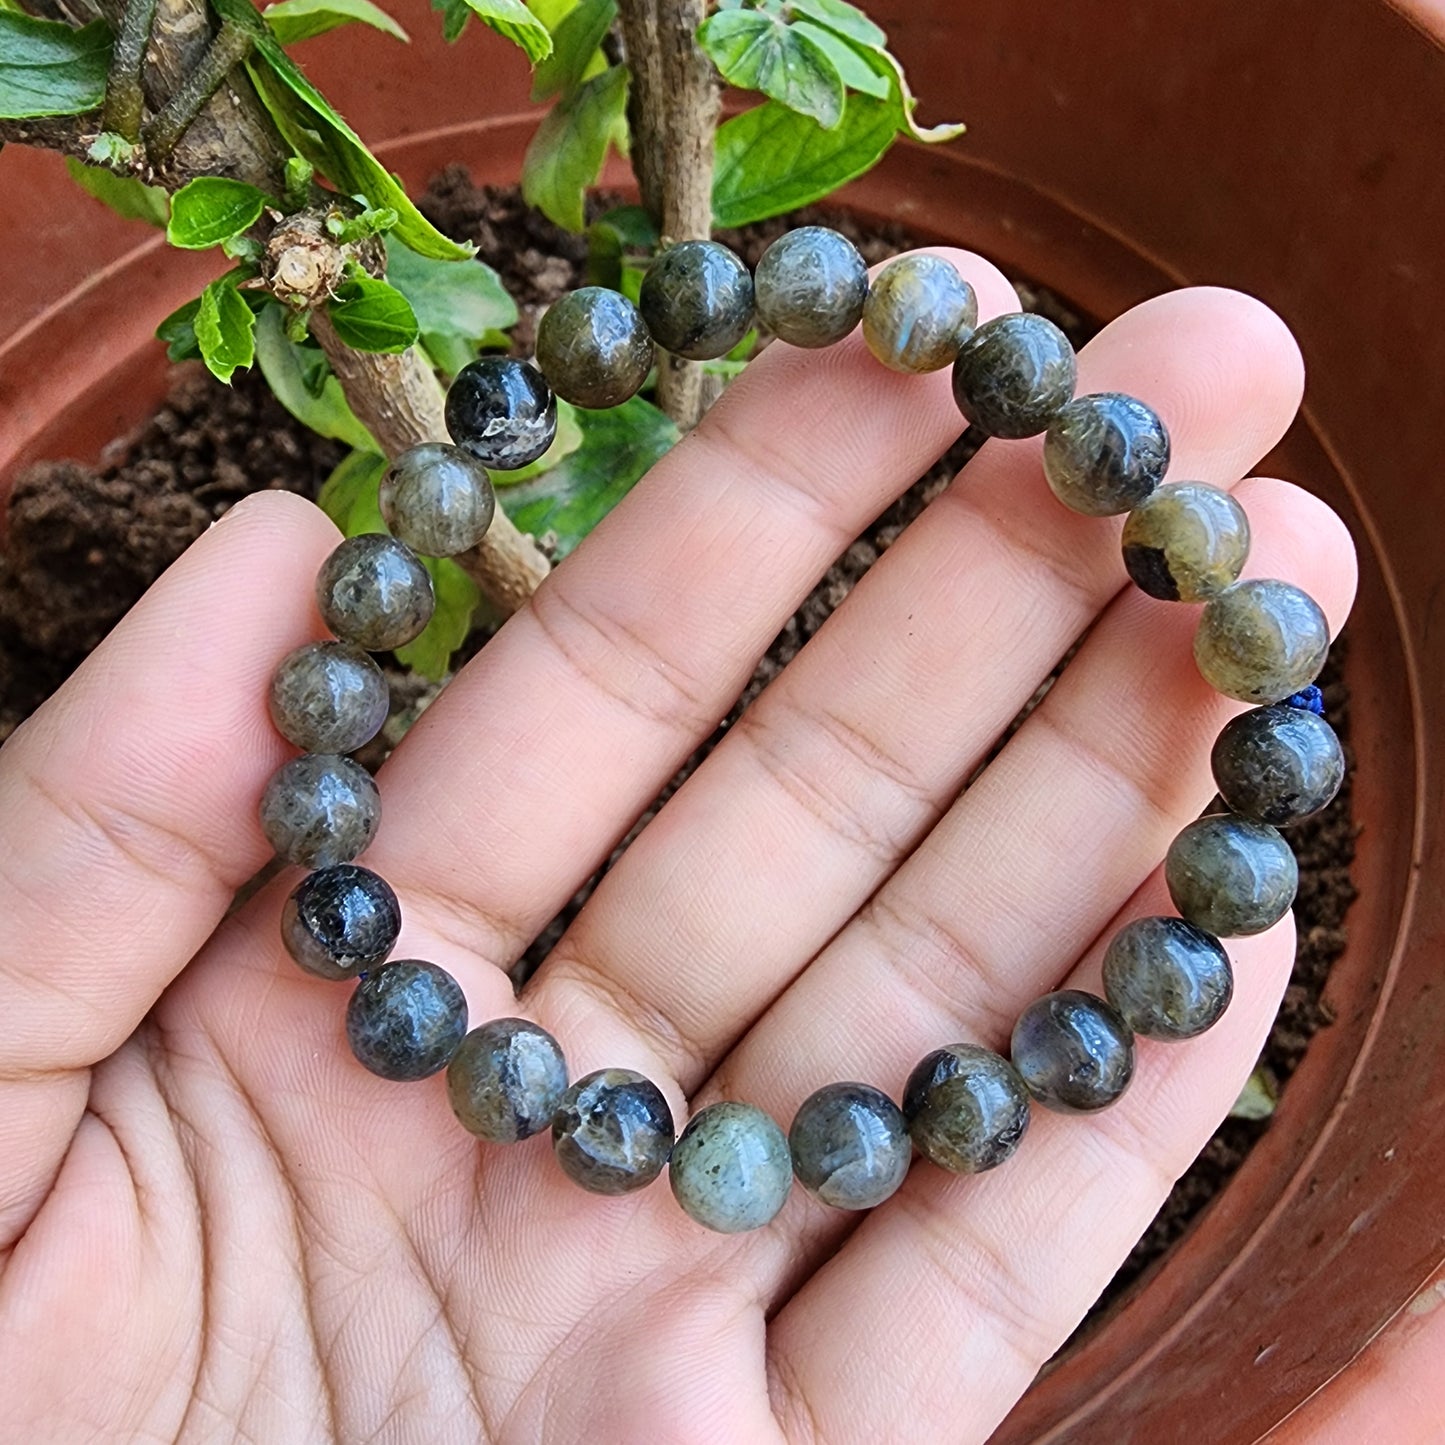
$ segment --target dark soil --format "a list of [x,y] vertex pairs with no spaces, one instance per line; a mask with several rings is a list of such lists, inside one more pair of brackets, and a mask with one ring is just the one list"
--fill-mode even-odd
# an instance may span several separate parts
[[[63,461],[39,464],[20,477],[11,502],[7,550],[0,557],[0,739],[8,735],[75,667],[172,559],[231,504],[250,491],[283,487],[313,497],[342,449],[303,430],[274,402],[260,378],[239,376],[231,390],[187,369],[152,422],[98,471]],[[1277,1086],[1286,1083],[1316,1031],[1332,1021],[1320,993],[1345,942],[1343,917],[1354,894],[1349,877],[1354,835],[1347,784],[1343,796],[1322,818],[1292,830],[1302,876],[1296,911],[1300,942],[1294,975],[1261,1062]],[[421,207],[447,233],[477,242],[482,258],[498,270],[523,313],[515,334],[519,353],[529,352],[539,312],[562,292],[582,283],[586,247],[523,206],[515,189],[474,188],[466,172],[454,167],[436,177]],[[695,753],[629,839],[697,766],[746,706],[811,637],[864,573],[974,451],[963,439],[849,548],[778,636],[745,692],[715,735]],[[1101,1303],[1102,1307],[1168,1249],[1230,1177],[1268,1121],[1227,1120],[1177,1187]],[[784,226],[820,221],[843,230],[873,263],[910,244],[901,226],[861,224],[846,214],[815,210],[722,236],[752,264]],[[1080,345],[1098,328],[1045,291],[1019,284],[1027,305],[1048,314]],[[595,885],[594,879],[537,941],[517,970],[521,977],[544,957]],[[1337,652],[1323,681],[1332,722],[1348,738],[1348,700]],[[404,712],[413,713],[426,690],[398,675],[392,685]]]

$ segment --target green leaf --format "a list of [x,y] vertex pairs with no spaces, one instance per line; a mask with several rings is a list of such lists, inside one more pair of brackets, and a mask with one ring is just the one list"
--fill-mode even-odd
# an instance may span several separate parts
[[535,68],[532,101],[543,101],[555,95],[569,93],[578,86],[598,55],[598,48],[617,15],[616,0],[583,0],[563,17],[552,32],[554,51]]
[[620,290],[626,251],[639,250],[651,255],[660,243],[657,228],[650,214],[641,206],[625,205],[613,208],[598,218],[587,229],[588,250],[587,269],[588,284]]
[[418,342],[435,369],[448,378],[454,378],[464,367],[477,358],[480,349],[476,341],[457,335],[422,331]]
[[327,314],[341,340],[353,349],[366,352],[396,354],[406,351],[417,339],[419,330],[416,316],[406,298],[394,285],[361,273],[338,288],[327,308]]
[[427,259],[390,237],[387,244],[387,280],[407,298],[422,333],[459,337],[473,343],[489,331],[513,326],[518,318],[517,306],[492,268],[476,259],[446,262]]
[[1265,1065],[1260,1065],[1252,1072],[1236,1102],[1229,1112],[1231,1117],[1258,1121],[1271,1117],[1277,1105],[1279,1094],[1279,1086],[1272,1072]]
[[715,223],[721,227],[736,227],[783,213],[818,200],[870,169],[888,149],[897,133],[900,111],[894,99],[879,101],[865,95],[849,96],[840,125],[828,132],[814,121],[770,100],[726,121],[716,133],[713,207]]
[[795,34],[805,36],[826,53],[834,65],[846,87],[880,99],[886,99],[890,89],[889,79],[876,71],[867,63],[855,48],[833,32],[807,21],[795,20],[791,26]]
[[652,465],[679,439],[678,429],[665,414],[640,397],[634,397],[621,406],[607,410],[578,412],[583,438],[581,446],[544,475],[524,484],[498,489],[498,501],[519,528],[536,536],[555,533],[558,558],[570,553]]
[[201,358],[201,354],[195,331],[195,319],[201,304],[199,297],[186,303],[163,320],[156,329],[157,338],[167,343],[168,360],[174,363]]
[[266,196],[254,186],[228,178],[207,176],[192,180],[172,196],[170,219],[167,228],[167,241],[180,249],[201,250],[215,246],[242,234],[258,221],[266,205]]
[[129,170],[144,159],[144,147],[114,132],[101,131],[87,148],[88,159],[97,165],[111,168],[121,172]]
[[83,114],[101,106],[113,43],[106,23],[98,21],[77,29],[61,23],[0,10],[0,120]]
[[289,45],[327,32],[352,22],[368,25],[407,43],[409,38],[402,27],[387,13],[369,0],[280,0],[265,7],[262,13],[264,19],[282,45]]
[[545,24],[519,0],[433,0],[433,8],[442,10],[444,17],[444,37],[449,41],[456,39],[464,28],[469,12],[491,28],[523,49],[533,65],[551,55],[553,48],[552,37]]
[[576,8],[578,0],[527,0],[528,8],[546,27],[554,37],[562,20]]
[[580,448],[584,439],[577,408],[558,397],[557,402],[557,424],[555,436],[547,451],[535,461],[521,468],[505,471],[499,470],[491,473],[494,486],[499,489],[528,481],[551,470]]
[[338,208],[331,211],[326,218],[325,225],[328,234],[343,244],[352,244],[372,236],[382,234],[394,228],[399,220],[398,213],[390,207],[364,209],[360,214],[348,216]]
[[286,334],[287,310],[275,303],[264,306],[258,317],[255,335],[255,360],[277,400],[296,419],[319,435],[338,440],[363,450],[379,450],[369,431],[353,413],[323,353],[318,348],[293,342]]
[[586,188],[596,182],[603,164],[612,130],[625,116],[629,75],[624,66],[613,66],[579,86],[575,91],[559,100],[542,122],[527,149],[522,168],[523,196],[527,203],[541,209],[553,222],[577,233],[584,228],[584,197]]
[[71,176],[83,189],[124,218],[144,221],[154,226],[165,227],[168,215],[168,198],[165,190],[145,184],[135,177],[122,176],[102,167],[88,166],[73,158],[66,158],[66,167]]
[[317,504],[346,537],[387,531],[379,506],[378,487],[388,465],[386,458],[377,451],[359,449],[348,454],[331,473],[318,493]]
[[284,205],[288,213],[304,209],[307,203],[315,172],[311,163],[300,156],[289,156],[284,165]]
[[759,91],[794,111],[811,117],[827,130],[839,124],[844,108],[844,85],[837,69],[817,43],[776,17],[756,11],[718,11],[698,28],[698,42],[728,82],[741,88]]
[[920,127],[912,120],[917,103],[909,87],[901,65],[897,59],[885,50],[870,49],[859,53],[865,62],[889,83],[890,101],[896,108],[898,130],[923,144],[935,144],[949,141],[964,133],[966,127],[961,123],[943,123],[930,127]]
[[252,35],[256,46],[245,66],[267,109],[288,144],[346,195],[361,196],[373,208],[392,207],[399,215],[395,234],[414,250],[437,259],[459,259],[472,253],[472,248],[452,241],[436,230],[415,207],[398,181],[374,158],[352,130],[294,64],[248,0],[211,0],[212,9]]
[[201,356],[209,370],[223,383],[229,384],[235,370],[250,366],[254,357],[255,314],[237,289],[238,273],[232,272],[209,284],[202,293],[194,319],[194,332]]
[[426,680],[441,681],[450,673],[452,656],[470,634],[481,596],[478,586],[454,560],[423,558],[423,564],[432,576],[436,605],[430,622],[416,640],[394,651],[398,661]]
[[789,0],[789,8],[796,14],[807,18],[838,35],[865,47],[879,50],[887,45],[887,35],[863,11],[843,0]]

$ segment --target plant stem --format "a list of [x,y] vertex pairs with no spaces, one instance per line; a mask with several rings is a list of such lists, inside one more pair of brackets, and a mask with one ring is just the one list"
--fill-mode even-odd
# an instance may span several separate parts
[[139,141],[144,105],[141,75],[155,17],[156,0],[127,0],[117,34],[107,80],[101,122],[103,129],[117,133],[130,142]]
[[[311,315],[311,331],[327,356],[353,410],[389,457],[421,442],[445,440],[444,395],[436,377],[414,347],[401,355],[357,352],[341,342],[322,308]],[[528,536],[519,532],[499,507],[481,547],[456,559],[472,575],[488,600],[508,615],[518,610],[549,572],[550,564]]]
[[224,20],[199,62],[163,109],[144,126],[142,132],[150,161],[159,170],[168,165],[179,142],[201,111],[225,82],[231,70],[250,54],[254,37],[228,20]]
[[[632,80],[629,107],[632,159],[643,201],[657,223],[664,242],[707,238],[711,233],[714,134],[720,107],[720,95],[713,66],[697,45],[694,35],[707,14],[706,0],[619,0],[619,11]],[[664,410],[685,430],[696,424],[706,406],[706,380],[699,364],[663,354],[659,359],[658,398]]]

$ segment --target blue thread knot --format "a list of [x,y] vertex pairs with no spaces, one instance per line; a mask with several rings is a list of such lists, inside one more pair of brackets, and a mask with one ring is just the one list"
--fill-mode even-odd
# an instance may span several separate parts
[[1316,685],[1312,684],[1284,699],[1284,705],[1309,711],[1322,718],[1326,715],[1322,690]]

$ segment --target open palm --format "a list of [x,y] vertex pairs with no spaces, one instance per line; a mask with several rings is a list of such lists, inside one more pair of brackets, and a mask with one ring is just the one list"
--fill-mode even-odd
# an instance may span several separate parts
[[[1115,1110],[1086,1120],[1037,1113],[1018,1157],[992,1174],[960,1179],[918,1162],[898,1195],[867,1217],[827,1210],[799,1190],[769,1228],[739,1238],[710,1235],[681,1214],[663,1183],[623,1199],[585,1195],[560,1174],[545,1139],[482,1148],[450,1117],[443,1080],[387,1084],[357,1066],[343,1040],[346,989],[305,977],[283,956],[277,923],[287,877],[222,922],[233,892],[265,859],[255,800],[287,752],[265,717],[266,682],[281,655],[322,631],[309,597],[335,529],[305,502],[270,493],[243,503],[175,565],[77,676],[0,752],[0,1413],[9,1439],[698,1442],[983,1440],[1075,1325],[1236,1095],[1269,1025],[1293,955],[1290,925],[1232,944],[1237,996],[1217,1030],[1185,1046],[1142,1044],[1135,1086]],[[518,1001],[505,971],[728,710],[778,629],[847,542],[944,450],[961,427],[945,375],[898,377],[873,364],[856,337],[824,354],[773,346],[450,686],[381,773],[385,826],[365,861],[394,884],[406,918],[398,956],[433,959],[463,982],[473,1022],[523,1012],[560,1038],[573,1076],[608,1065],[636,1068],[661,1084],[678,1118],[720,1096],[758,1103],[784,1122],[819,1084],[861,1078],[893,1093],[928,1049],[967,1038],[1001,1048],[1021,1006],[1066,978],[1097,987],[1099,939],[1125,916],[1169,910],[1156,866],[1172,834],[1209,799],[1208,741],[1233,709],[1196,676],[1188,647],[1195,611],[1125,589],[1116,523],[1069,514],[1046,491],[1036,442],[991,442],[894,546],[631,847]],[[1249,571],[1305,585],[1339,626],[1353,594],[1353,559],[1345,529],[1323,505],[1281,481],[1240,480],[1281,435],[1299,402],[1302,366],[1283,324],[1245,296],[1200,289],[1146,303],[1109,328],[1081,357],[1080,390],[1130,390],[1161,412],[1175,441],[1171,476],[1239,487],[1256,534]],[[1087,631],[1069,670],[984,773],[962,787],[1055,662]],[[978,289],[983,316],[1017,307],[1009,284],[980,258],[948,252]]]

